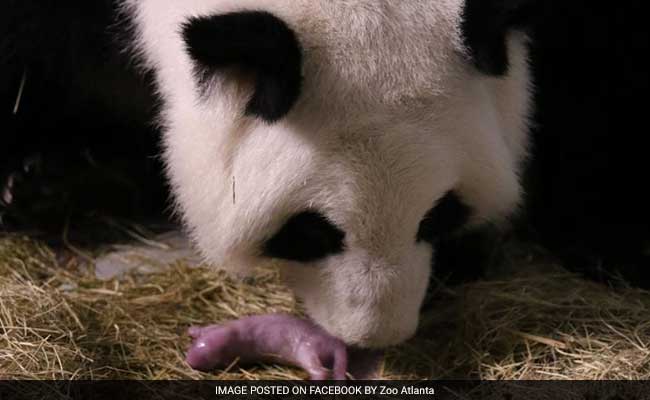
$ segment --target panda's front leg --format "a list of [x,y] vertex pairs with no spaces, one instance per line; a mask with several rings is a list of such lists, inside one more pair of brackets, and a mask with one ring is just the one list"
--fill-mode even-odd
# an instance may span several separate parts
[[252,316],[229,322],[223,325],[215,325],[201,328],[197,327],[190,328],[189,333],[193,340],[186,357],[188,364],[198,370],[209,370],[230,365],[235,362],[246,364],[261,362],[277,362],[300,367],[309,373],[311,379],[316,380],[332,379],[345,381],[348,368],[348,351],[346,346],[341,340],[330,335],[313,322],[284,314],[271,314],[273,315]]

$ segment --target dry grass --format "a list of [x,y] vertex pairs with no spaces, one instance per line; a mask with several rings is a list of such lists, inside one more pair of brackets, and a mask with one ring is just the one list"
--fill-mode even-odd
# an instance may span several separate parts
[[[178,263],[152,274],[132,274],[121,280],[101,281],[82,268],[79,256],[62,261],[46,246],[25,238],[6,236],[0,239],[0,378],[61,379],[304,379],[305,373],[288,368],[267,365],[244,369],[235,366],[209,375],[193,371],[184,362],[183,353],[189,342],[184,330],[190,325],[220,322],[246,315],[270,312],[299,312],[291,294],[281,285],[274,271],[260,269],[255,278],[241,281],[205,268],[194,268]],[[443,289],[436,297],[433,309],[424,315],[420,335],[405,345],[389,350],[381,372],[384,378],[577,379],[650,379],[650,293],[634,289],[610,289],[581,279],[539,258],[512,256],[521,272],[509,280],[480,282],[451,290]]]
[[[221,321],[268,310],[274,312],[295,310],[293,298],[285,289],[277,284],[277,278],[272,271],[261,271],[253,281],[235,281],[218,272],[178,264],[154,274],[132,275],[123,280],[100,281],[89,273],[81,275],[75,265],[60,266],[52,252],[42,245],[23,238],[3,238],[0,242],[0,378],[69,379],[194,379],[214,376],[193,371],[184,363],[183,352],[189,341],[184,332],[190,325]],[[230,379],[253,378],[257,374],[266,378],[296,378],[295,373],[287,369],[275,367],[264,367],[246,371],[237,369],[219,374],[219,378]]]

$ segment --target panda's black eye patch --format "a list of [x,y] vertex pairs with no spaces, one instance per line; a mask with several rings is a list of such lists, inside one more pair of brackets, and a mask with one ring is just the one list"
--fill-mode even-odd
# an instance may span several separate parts
[[443,197],[436,204],[426,215],[420,223],[419,229],[417,235],[417,241],[425,241],[433,244],[438,239],[442,236],[450,233],[464,225],[468,220],[471,214],[470,208],[462,202],[458,195],[453,192],[449,192]]
[[343,251],[345,234],[321,214],[313,211],[306,211],[291,217],[279,231],[269,240],[264,244],[263,251],[265,256],[299,262],[312,262]]

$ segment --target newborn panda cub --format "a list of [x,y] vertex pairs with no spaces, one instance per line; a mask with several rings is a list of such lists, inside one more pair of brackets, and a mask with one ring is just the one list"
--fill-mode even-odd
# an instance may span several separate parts
[[237,360],[241,362],[254,362],[261,361],[284,362],[299,366],[306,370],[313,379],[322,380],[331,377],[338,380],[346,379],[348,357],[345,344],[340,340],[329,335],[319,327],[311,322],[286,315],[267,315],[244,318],[222,326],[213,326],[202,328],[194,327],[189,330],[190,336],[195,340],[187,354],[187,362],[196,369],[209,370],[219,366],[225,367]]
[[355,0],[334,2],[327,0],[126,0],[123,7],[133,24],[137,54],[155,76],[161,103],[160,121],[164,134],[164,156],[178,211],[198,248],[210,263],[241,274],[267,260],[274,260],[285,282],[304,303],[310,321],[280,315],[250,317],[221,326],[190,329],[194,342],[188,353],[188,363],[203,370],[226,365],[237,358],[243,361],[272,360],[303,366],[313,378],[345,378],[348,371],[346,346],[375,350],[403,342],[414,334],[428,283],[436,243],[444,235],[504,221],[518,205],[521,195],[519,172],[527,147],[526,121],[529,99],[524,33],[515,32],[511,17],[524,2],[480,0]]

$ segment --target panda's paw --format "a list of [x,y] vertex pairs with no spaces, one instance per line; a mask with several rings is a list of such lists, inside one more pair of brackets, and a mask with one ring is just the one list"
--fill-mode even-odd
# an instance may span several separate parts
[[15,191],[16,187],[22,179],[22,176],[20,172],[4,172],[0,173],[0,228],[5,227],[9,216],[13,210],[15,201]]
[[36,154],[29,157],[25,157],[13,156],[1,161],[0,170],[0,227],[11,225],[10,220],[21,219],[20,217],[29,206],[29,200],[37,199],[30,190],[32,186],[39,186],[32,184],[36,176],[40,173],[41,165],[40,155]]
[[3,174],[0,180],[0,205],[4,207],[8,207],[12,204],[14,196],[13,197],[13,192],[17,177],[13,172],[8,174]]
[[294,349],[294,354],[290,357],[296,360],[296,364],[308,372],[312,380],[346,380],[348,369],[348,351],[346,345],[340,340],[328,334],[320,328],[316,328],[314,331],[310,330],[306,332],[300,340],[300,344]]

